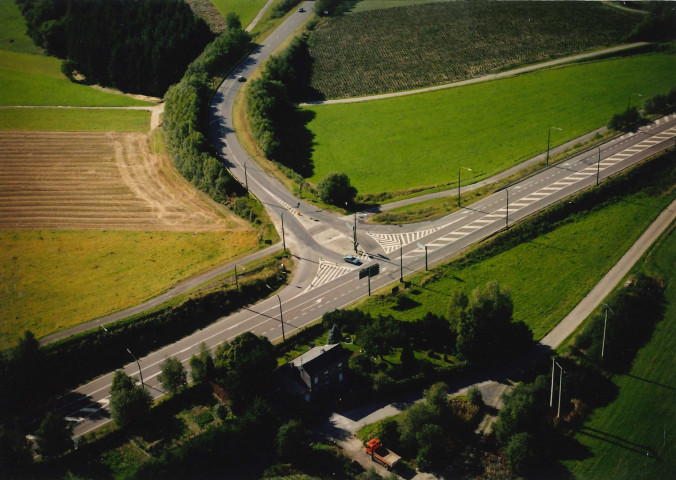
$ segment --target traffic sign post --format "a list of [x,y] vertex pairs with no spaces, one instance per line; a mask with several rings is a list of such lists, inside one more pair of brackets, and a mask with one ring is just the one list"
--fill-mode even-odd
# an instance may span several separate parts
[[366,277],[368,278],[368,294],[370,297],[371,293],[370,278],[373,276],[378,275],[380,271],[380,267],[378,263],[370,266],[362,269],[359,272],[359,279]]

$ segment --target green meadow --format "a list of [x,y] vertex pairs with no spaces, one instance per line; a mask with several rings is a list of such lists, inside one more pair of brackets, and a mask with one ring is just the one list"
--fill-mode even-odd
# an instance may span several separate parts
[[35,45],[30,37],[26,33],[26,28],[24,20],[14,0],[0,0],[0,49],[3,50],[33,54],[39,54],[42,50]]
[[99,91],[87,86],[74,83],[64,76],[60,69],[61,62],[57,58],[0,50],[0,105],[24,105],[37,106],[41,105],[88,106],[137,106],[152,105],[152,103],[135,99],[127,96]]
[[451,294],[455,291],[463,291],[469,295],[474,289],[494,280],[511,290],[514,305],[514,319],[524,321],[533,331],[535,339],[541,339],[582,299],[635,241],[653,220],[676,196],[673,186],[673,173],[661,172],[667,178],[660,180],[656,174],[651,186],[646,186],[642,191],[619,200],[614,199],[590,211],[582,211],[550,232],[477,262],[462,266],[455,261],[405,278],[413,284],[406,295],[416,303],[414,307],[403,311],[397,310],[395,299],[390,295],[374,296],[360,304],[359,308],[373,315],[390,315],[403,320],[421,319],[428,311],[438,315],[446,315]]
[[473,168],[473,175],[466,171],[463,183],[490,176],[545,151],[549,129],[552,125],[564,130],[552,130],[551,146],[559,145],[605,125],[613,114],[626,108],[628,95],[641,92],[642,97],[632,96],[632,103],[638,106],[645,99],[658,93],[665,93],[674,86],[676,75],[676,55],[648,54],[632,57],[612,59],[541,71],[503,80],[396,98],[358,103],[306,107],[316,115],[307,126],[314,135],[314,175],[307,180],[316,184],[331,171],[346,172],[360,193],[396,192],[415,187],[457,183],[458,169],[462,167]]
[[14,343],[24,330],[29,329],[39,337],[130,306],[157,295],[181,280],[242,255],[254,252],[258,247],[257,231],[211,232],[60,231],[0,231],[0,319],[0,349]]
[[20,109],[0,107],[0,130],[66,131],[88,131],[92,132],[111,131],[122,132],[147,131],[150,127],[150,112],[142,110],[108,110],[71,108],[57,109],[35,108]]
[[246,28],[251,22],[266,2],[266,0],[209,0],[219,12],[224,19],[229,12],[232,12],[238,14],[243,28]]
[[[656,274],[666,282],[665,297],[666,301],[664,318],[656,327],[650,342],[640,350],[629,373],[615,376],[613,381],[619,388],[619,396],[607,406],[594,411],[591,415],[575,438],[587,451],[584,459],[563,462],[573,476],[580,479],[662,479],[673,478],[676,468],[676,370],[674,366],[674,357],[676,350],[676,249],[676,235],[673,224],[670,234],[663,237],[638,266],[638,270]],[[646,456],[645,451],[652,451],[655,456]],[[612,319],[608,318],[609,328],[612,328]]]

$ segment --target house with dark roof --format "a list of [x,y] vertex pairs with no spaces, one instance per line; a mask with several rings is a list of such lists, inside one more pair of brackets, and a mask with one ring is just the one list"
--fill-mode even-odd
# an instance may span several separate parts
[[316,346],[287,364],[287,373],[290,381],[295,382],[295,388],[290,389],[304,394],[305,399],[309,400],[318,396],[335,392],[343,388],[347,379],[347,353],[339,344]]

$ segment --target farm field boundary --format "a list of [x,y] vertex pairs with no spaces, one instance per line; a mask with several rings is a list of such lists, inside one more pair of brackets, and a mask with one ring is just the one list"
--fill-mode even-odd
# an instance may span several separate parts
[[633,99],[633,104],[640,107],[641,100],[670,89],[676,76],[676,56],[668,54],[647,54],[556,68],[468,86],[373,102],[306,107],[315,116],[306,126],[314,136],[313,175],[307,180],[315,185],[331,171],[344,171],[361,195],[395,194],[415,188],[457,185],[458,169],[464,167],[473,169],[464,173],[462,183],[473,183],[491,176],[546,151],[550,125],[562,129],[551,131],[551,148],[592,131],[605,124],[613,114],[626,108],[627,96],[624,92],[642,92],[643,97]]

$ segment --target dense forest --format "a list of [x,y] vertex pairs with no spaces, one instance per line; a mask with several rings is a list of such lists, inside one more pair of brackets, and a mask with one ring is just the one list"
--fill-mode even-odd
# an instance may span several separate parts
[[168,87],[181,79],[187,65],[198,56],[213,38],[206,23],[195,16],[184,0],[16,0],[27,23],[27,32],[37,45],[42,46],[49,54],[64,59],[64,72],[68,75],[75,71],[84,76],[87,83],[98,83],[130,92],[162,96]]

